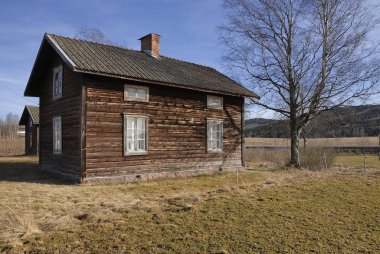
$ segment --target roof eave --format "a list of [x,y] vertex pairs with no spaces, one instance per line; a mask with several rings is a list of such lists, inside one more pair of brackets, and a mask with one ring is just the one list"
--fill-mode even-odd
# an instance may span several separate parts
[[46,39],[53,48],[60,56],[69,67],[73,70],[77,67],[76,66],[75,64],[64,51],[57,43],[49,34],[45,34],[45,37]]
[[31,79],[34,71],[35,71],[37,64],[38,60],[40,57],[42,49],[44,45],[43,45],[45,41],[49,43],[57,54],[61,57],[66,64],[73,70],[75,70],[76,65],[75,64],[68,56],[63,50],[54,40],[49,34],[45,33],[41,43],[38,51],[37,56],[33,65],[31,73],[28,80],[27,85],[24,92],[24,96],[39,97],[35,94],[31,93],[30,88],[31,90]]

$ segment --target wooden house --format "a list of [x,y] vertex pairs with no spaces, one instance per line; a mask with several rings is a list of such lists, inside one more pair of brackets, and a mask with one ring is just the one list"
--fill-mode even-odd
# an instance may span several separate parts
[[156,34],[149,34],[141,38],[141,47],[140,51],[49,34],[45,34],[29,79],[24,96],[40,97],[40,165],[43,170],[49,170],[83,183],[94,182],[129,182],[155,178],[194,175],[242,168],[244,97],[258,98],[258,96],[213,68],[178,60],[160,55],[160,36]]
[[39,148],[39,106],[27,105],[26,105],[23,111],[22,115],[20,119],[19,125],[24,125],[25,127],[25,154],[28,155],[33,155],[38,154]]

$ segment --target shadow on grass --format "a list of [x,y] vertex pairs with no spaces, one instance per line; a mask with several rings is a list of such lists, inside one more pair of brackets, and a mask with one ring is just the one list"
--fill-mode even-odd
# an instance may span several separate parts
[[69,180],[63,179],[56,175],[46,171],[42,171],[39,166],[38,157],[34,156],[16,155],[18,156],[4,157],[0,157],[0,181],[17,182],[41,183],[46,184],[60,184],[58,185],[74,184],[74,182]]

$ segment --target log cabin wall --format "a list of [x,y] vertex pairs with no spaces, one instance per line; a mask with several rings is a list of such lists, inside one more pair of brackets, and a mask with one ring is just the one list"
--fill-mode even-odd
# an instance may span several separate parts
[[[241,149],[242,111],[244,102],[243,98],[228,96],[223,96],[224,109],[207,109],[207,93],[158,85],[149,85],[141,83],[96,76],[86,75],[84,81],[86,94],[85,117],[85,167],[83,182],[118,182],[144,180],[159,177],[169,177],[193,175],[224,170],[234,170],[242,166]],[[136,114],[148,116],[148,155],[123,156],[123,114]],[[207,118],[223,119],[223,153],[207,153]],[[124,84],[149,86],[149,102],[124,101]]]
[[[81,168],[81,95],[82,75],[71,71],[66,64],[55,55],[50,65],[46,67],[44,81],[42,85],[40,97],[40,165],[42,170],[47,170],[58,174],[67,178],[71,178],[77,182],[80,182]],[[62,116],[62,154],[53,154],[53,132],[52,119],[57,116]],[[53,101],[53,68],[61,64],[63,68],[62,98]]]
[[33,124],[31,127],[29,124],[25,126],[25,154],[28,155],[34,155],[38,154],[38,141],[39,129],[38,125]]

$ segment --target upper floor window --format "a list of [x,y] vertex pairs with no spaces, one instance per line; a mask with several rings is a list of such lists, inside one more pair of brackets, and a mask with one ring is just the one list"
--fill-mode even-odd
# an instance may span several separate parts
[[207,106],[208,108],[221,109],[223,108],[223,97],[208,95],[207,96]]
[[56,154],[61,154],[62,152],[62,120],[61,116],[58,116],[53,118],[53,153]]
[[207,150],[210,152],[222,152],[223,146],[223,120],[219,120],[209,119],[207,121]]
[[53,69],[53,98],[54,100],[58,99],[62,97],[62,88],[63,70],[63,66],[61,65]]
[[149,100],[149,87],[141,86],[129,85],[125,85],[124,88],[124,99],[128,101],[139,101],[148,102]]

